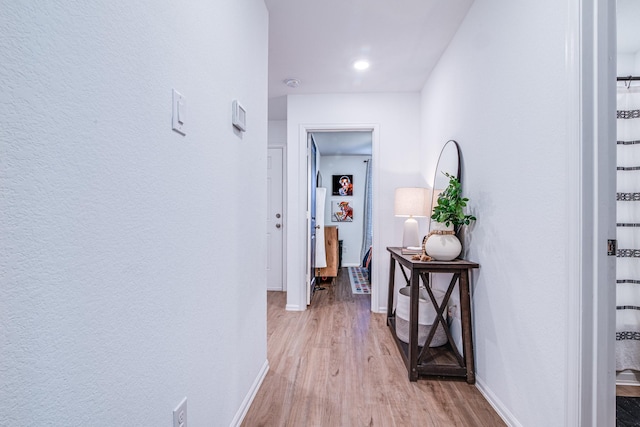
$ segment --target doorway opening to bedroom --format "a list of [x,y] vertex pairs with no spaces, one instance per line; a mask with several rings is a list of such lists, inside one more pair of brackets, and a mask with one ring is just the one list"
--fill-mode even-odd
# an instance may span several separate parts
[[[640,212],[635,205],[640,191],[640,171],[638,167],[638,160],[640,153],[640,120],[637,113],[640,103],[640,29],[637,24],[640,17],[640,3],[632,0],[617,0],[617,53],[616,125],[617,129],[616,148],[617,157],[616,168],[616,232],[617,236],[616,267],[616,320],[615,341],[611,343],[615,348],[616,389],[618,405],[636,403],[630,407],[635,409],[636,420],[640,410],[640,267],[635,254],[640,236]],[[628,417],[624,410],[618,414],[618,422],[624,422]]]
[[309,162],[310,189],[309,193],[311,218],[309,232],[312,273],[315,279],[311,295],[318,291],[325,291],[331,286],[336,298],[366,298],[369,305],[372,285],[372,273],[371,251],[373,239],[373,181],[372,172],[373,132],[369,130],[352,130],[326,131],[308,132],[309,151],[311,158]]

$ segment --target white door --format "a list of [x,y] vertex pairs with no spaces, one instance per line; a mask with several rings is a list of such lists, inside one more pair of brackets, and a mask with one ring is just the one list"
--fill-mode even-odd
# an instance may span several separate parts
[[309,238],[307,244],[307,305],[309,305],[316,287],[315,267],[316,261],[316,234],[318,227],[316,224],[316,208],[317,152],[317,147],[314,141],[311,133],[308,133],[308,203],[307,205]]
[[267,214],[267,290],[274,291],[284,291],[283,268],[283,246],[284,236],[283,229],[284,225],[283,218],[283,148],[269,148],[267,158],[267,201],[268,205]]

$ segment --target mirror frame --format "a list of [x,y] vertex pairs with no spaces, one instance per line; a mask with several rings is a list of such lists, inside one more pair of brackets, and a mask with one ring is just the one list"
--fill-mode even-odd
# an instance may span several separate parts
[[[455,148],[457,156],[457,167],[456,176],[458,180],[462,183],[461,170],[461,160],[460,147],[456,140],[451,139],[446,142],[443,146],[440,152],[434,173],[433,184],[431,194],[431,203],[433,207],[434,201],[433,199],[436,187],[436,182],[438,175],[440,162],[445,151],[451,142]],[[432,219],[431,221],[432,210],[428,216],[428,229],[430,233]]]

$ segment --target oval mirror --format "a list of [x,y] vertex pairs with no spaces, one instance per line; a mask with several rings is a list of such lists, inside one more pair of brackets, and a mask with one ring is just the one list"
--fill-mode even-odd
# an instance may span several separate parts
[[[453,175],[461,181],[460,156],[460,151],[458,143],[454,140],[449,140],[444,145],[440,153],[434,175],[432,194],[432,208],[435,206],[438,196],[449,184],[449,180],[445,174]],[[431,229],[431,221],[429,221],[429,229]]]

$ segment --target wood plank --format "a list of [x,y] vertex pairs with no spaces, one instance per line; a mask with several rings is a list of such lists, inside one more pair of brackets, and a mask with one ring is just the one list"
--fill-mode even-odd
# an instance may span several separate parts
[[616,395],[618,396],[635,397],[640,397],[640,386],[635,386],[620,385],[616,386]]
[[338,273],[339,255],[338,228],[337,226],[324,226],[325,246],[327,267],[316,269],[316,277],[337,277]]
[[406,369],[386,322],[386,315],[370,313],[370,295],[352,295],[346,268],[339,272],[336,284],[317,292],[311,307],[306,312],[285,312],[286,293],[268,292],[268,355],[270,369],[242,425],[247,427],[264,426],[415,426],[503,426],[503,422],[473,384],[468,384],[463,380],[439,380],[421,377],[417,382],[409,382]]

